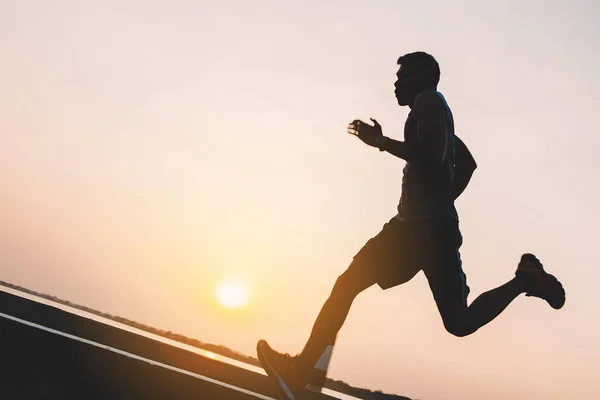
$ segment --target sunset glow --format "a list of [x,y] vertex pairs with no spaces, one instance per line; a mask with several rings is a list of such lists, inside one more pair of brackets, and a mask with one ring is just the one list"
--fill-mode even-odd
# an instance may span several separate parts
[[246,307],[249,302],[249,290],[247,284],[239,280],[227,279],[219,282],[214,289],[214,296],[222,307],[229,309],[238,309]]
[[470,292],[467,302],[513,278],[522,253],[533,252],[567,290],[567,305],[558,311],[535,297],[518,296],[501,316],[469,336],[459,338],[447,332],[423,271],[405,284],[385,291],[375,284],[358,295],[338,335],[327,375],[354,386],[421,399],[467,400],[544,399],[600,399],[600,314],[597,309],[600,274],[597,257],[600,195],[600,135],[595,131],[600,87],[600,2],[591,0],[322,2],[246,1],[0,1],[0,280],[210,344],[222,345],[247,356],[256,356],[257,341],[265,339],[280,353],[302,352],[320,311],[356,254],[398,211],[405,162],[346,133],[351,120],[376,118],[386,136],[402,142],[410,107],[400,107],[394,95],[398,56],[420,50],[433,54],[442,67],[439,88],[453,111],[456,134],[468,147],[479,164],[468,187],[456,202],[463,239],[460,255]]

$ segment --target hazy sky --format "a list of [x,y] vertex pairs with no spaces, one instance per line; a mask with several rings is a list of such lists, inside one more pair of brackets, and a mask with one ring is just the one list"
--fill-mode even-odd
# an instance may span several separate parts
[[[329,375],[356,385],[424,399],[599,399],[597,373],[600,362],[598,281],[600,137],[597,132],[600,51],[600,7],[596,1],[230,1],[20,1],[0,3],[0,279],[122,316],[253,354],[257,339],[266,338],[278,349],[292,353],[300,351],[334,282],[361,246],[396,213],[403,161],[368,147],[344,132],[349,120],[376,116],[388,136],[400,139],[407,109],[397,107],[393,94],[397,56],[416,50],[431,52],[442,65],[441,88],[454,112],[457,132],[472,150],[479,165],[471,185],[457,203],[465,242],[461,251],[473,298],[511,278],[522,252],[534,252],[567,289],[567,304],[558,312],[539,299],[520,297],[496,320],[470,337],[456,338],[445,332],[423,274],[388,292],[372,287],[358,298],[338,339]],[[247,281],[253,296],[246,311],[226,311],[216,303],[211,290],[220,279],[231,275]]]

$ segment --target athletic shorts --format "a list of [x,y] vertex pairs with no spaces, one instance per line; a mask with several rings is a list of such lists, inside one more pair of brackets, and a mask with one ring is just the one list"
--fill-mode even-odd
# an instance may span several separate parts
[[462,236],[456,219],[444,218],[427,220],[403,221],[394,218],[384,225],[380,233],[369,240],[355,256],[350,268],[359,270],[357,275],[374,280],[384,290],[407,282],[422,269],[428,281],[436,302],[440,310],[446,305],[458,303],[466,304],[469,292],[459,253],[459,249],[462,244]]

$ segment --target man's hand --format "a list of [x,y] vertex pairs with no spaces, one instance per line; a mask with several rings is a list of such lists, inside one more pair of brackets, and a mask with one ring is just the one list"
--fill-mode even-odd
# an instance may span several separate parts
[[374,125],[374,127],[360,120],[355,120],[351,122],[348,126],[347,131],[351,134],[356,136],[360,139],[365,143],[370,146],[376,147],[376,142],[377,138],[383,136],[382,129],[381,125],[374,119],[370,118]]

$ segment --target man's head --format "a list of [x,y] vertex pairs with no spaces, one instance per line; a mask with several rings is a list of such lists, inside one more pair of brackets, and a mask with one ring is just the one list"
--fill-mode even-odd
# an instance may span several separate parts
[[403,106],[408,105],[412,105],[415,99],[418,94],[425,91],[436,90],[440,77],[440,69],[438,64],[434,57],[424,52],[415,52],[402,55],[397,62],[399,68],[397,74],[397,80],[395,83],[395,94],[399,105]]

